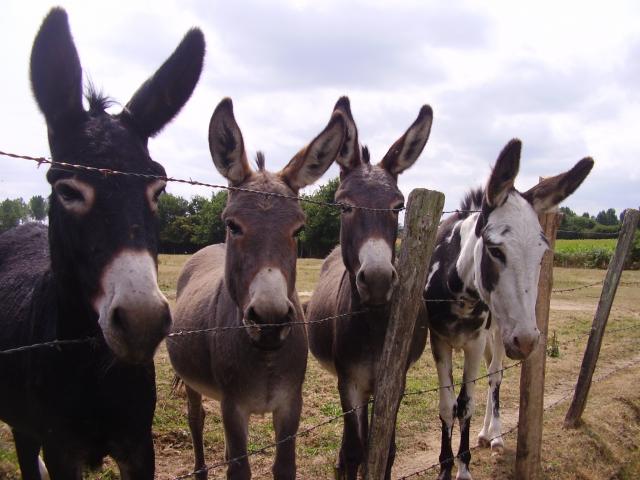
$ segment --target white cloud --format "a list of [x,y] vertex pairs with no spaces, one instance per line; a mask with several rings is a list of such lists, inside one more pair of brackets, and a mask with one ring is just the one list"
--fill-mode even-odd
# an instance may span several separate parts
[[[415,1],[389,2],[291,0],[276,2],[244,1],[233,2],[192,0],[188,2],[65,2],[84,69],[98,86],[123,104],[148,76],[165,60],[191,25],[201,26],[208,41],[204,74],[191,100],[171,125],[149,143],[152,156],[166,167],[168,174],[222,184],[211,162],[207,142],[207,127],[212,110],[223,96],[233,97],[237,119],[249,151],[265,150],[268,169],[277,170],[323,128],[339,95],[349,94],[362,142],[368,144],[376,162],[414,120],[421,105],[428,102],[434,109],[433,133],[422,157],[399,181],[405,195],[414,187],[438,188],[447,194],[447,208],[455,208],[468,188],[483,183],[502,146],[513,136],[524,141],[522,167],[518,185],[526,190],[541,175],[560,173],[588,154],[596,159],[596,167],[581,189],[566,202],[577,211],[638,206],[640,145],[636,133],[640,119],[637,58],[640,51],[640,36],[636,31],[640,4],[629,2],[515,2],[451,3]],[[48,154],[45,125],[30,95],[27,63],[33,38],[50,5],[42,1],[26,3],[10,0],[0,21],[0,41],[4,65],[0,83],[0,150],[37,155]],[[43,170],[19,161],[1,158],[0,198],[48,193]],[[169,190],[187,196],[208,191],[174,184]],[[334,166],[325,178],[338,173]]]

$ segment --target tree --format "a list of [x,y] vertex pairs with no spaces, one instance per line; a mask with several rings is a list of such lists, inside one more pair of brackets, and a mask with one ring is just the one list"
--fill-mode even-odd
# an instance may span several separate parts
[[568,207],[563,207],[565,206],[559,208],[560,213],[564,214],[565,217],[574,217],[577,215],[576,214],[573,210]]
[[185,221],[188,213],[189,202],[180,196],[165,193],[160,196],[158,203],[158,212],[160,228],[160,250],[163,252],[183,253],[189,250],[190,243],[189,240],[190,234],[188,226]]
[[22,198],[18,198],[14,199],[6,199],[0,203],[0,232],[3,232],[20,224],[26,221],[29,213],[28,208]]
[[603,225],[618,225],[619,221],[614,208],[610,208],[605,211],[601,211],[597,214],[596,219],[597,222]]
[[229,193],[225,190],[212,194],[210,201],[203,197],[194,197],[191,202],[190,209],[193,220],[193,229],[191,237],[191,242],[201,248],[207,245],[219,243],[223,243],[225,239],[226,228],[221,218],[222,212],[226,205],[228,194]]
[[[300,256],[305,256],[319,258],[326,256],[339,242],[340,226],[340,210],[335,207],[310,203],[302,201],[302,207],[306,216],[306,225],[299,238],[299,248]],[[322,202],[334,202],[335,193],[339,185],[339,179],[335,178],[324,185],[320,186],[316,192],[310,195],[304,195],[301,197]]]
[[31,198],[29,201],[29,214],[35,221],[42,222],[46,218],[48,210],[48,200],[41,195],[31,196]]

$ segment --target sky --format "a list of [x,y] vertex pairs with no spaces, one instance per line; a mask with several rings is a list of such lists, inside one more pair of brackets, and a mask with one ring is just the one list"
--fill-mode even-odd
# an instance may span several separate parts
[[[515,186],[524,192],[543,177],[569,170],[581,157],[592,156],[596,165],[582,187],[563,204],[582,214],[612,207],[619,211],[640,206],[640,1],[516,1],[451,2],[416,0],[376,1],[332,0],[211,1],[203,0],[137,2],[112,0],[108,2],[60,1],[67,12],[85,77],[122,105],[171,53],[189,28],[199,26],[205,34],[207,49],[203,73],[191,99],[172,123],[148,143],[152,158],[165,166],[168,175],[214,183],[226,183],[212,165],[207,142],[208,121],[217,103],[225,96],[233,98],[235,115],[251,158],[258,149],[265,152],[268,170],[278,171],[325,126],[338,97],[348,94],[362,144],[368,145],[374,161],[378,162],[415,119],[422,104],[432,105],[434,118],[430,139],[417,163],[398,178],[405,196],[414,188],[422,187],[445,192],[447,209],[456,208],[467,190],[485,183],[500,150],[514,136],[523,141],[522,166]],[[8,0],[0,18],[0,150],[35,156],[49,156],[45,123],[33,99],[28,78],[28,63],[32,42],[44,16],[55,3]],[[0,199],[50,194],[43,166],[0,156]],[[211,194],[209,189],[171,183],[167,191],[187,197]],[[339,174],[334,165],[318,183],[323,183]]]

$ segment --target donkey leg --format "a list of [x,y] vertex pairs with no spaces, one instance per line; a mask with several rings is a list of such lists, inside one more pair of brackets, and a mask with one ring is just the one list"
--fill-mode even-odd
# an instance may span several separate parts
[[454,461],[453,451],[451,445],[453,424],[456,411],[456,404],[453,384],[452,365],[452,348],[445,342],[432,333],[430,336],[431,348],[436,365],[440,387],[439,394],[439,412],[441,423],[441,450],[439,458],[440,466],[440,472],[437,480],[450,480]]
[[52,440],[48,440],[43,443],[43,451],[44,461],[48,472],[52,480],[64,479],[65,480],[82,480],[82,470],[80,462],[56,438]]
[[391,473],[393,465],[395,460],[396,452],[396,428],[394,424],[392,435],[391,438],[391,442],[388,455],[388,459],[384,479],[387,480],[391,480]]
[[40,442],[31,436],[18,431],[14,429],[12,429],[13,436],[22,478],[25,480],[41,480],[39,460]]
[[[344,417],[342,442],[339,457],[339,461],[336,473],[337,478],[351,480],[356,480],[359,466],[363,463],[365,452],[365,440],[360,435],[362,428],[360,423],[363,407],[367,403],[368,397],[362,388],[359,388],[357,382],[343,377],[338,379],[338,388],[343,412],[349,412]],[[357,407],[356,411],[350,411]]]
[[274,411],[273,416],[274,426],[277,444],[275,460],[272,469],[273,475],[275,480],[294,480],[296,477],[296,461],[295,450],[296,440],[294,436],[298,429],[302,405],[302,392],[298,391],[290,402],[284,402]]
[[469,441],[470,429],[471,420],[475,406],[475,379],[477,378],[486,342],[486,335],[482,331],[477,338],[468,342],[464,348],[464,365],[463,382],[457,402],[457,415],[459,422],[461,439],[456,461],[458,468],[456,480],[472,480],[469,468],[471,457]]
[[490,447],[490,441],[491,437],[489,431],[493,408],[493,383],[491,372],[491,365],[493,357],[493,342],[492,336],[489,336],[486,342],[484,354],[486,366],[490,374],[489,379],[489,384],[487,394],[486,406],[482,429],[478,435],[478,446],[485,448]]
[[203,435],[205,416],[205,412],[202,403],[202,395],[185,384],[188,403],[188,422],[192,438],[195,459],[194,468],[196,480],[207,480],[207,471],[203,470],[205,466]]
[[232,480],[250,480],[251,474],[249,463],[247,456],[247,448],[248,426],[249,414],[243,410],[231,399],[224,397],[221,402],[221,409],[225,438],[225,457],[228,464],[227,475],[227,479]]
[[503,378],[502,365],[505,354],[504,345],[501,338],[500,332],[496,329],[491,337],[493,345],[493,355],[489,369],[490,375],[489,379],[491,402],[492,407],[489,427],[488,432],[488,438],[493,452],[498,453],[502,452],[504,448],[504,443],[501,434],[502,429],[499,409],[500,405],[499,395],[501,383]]

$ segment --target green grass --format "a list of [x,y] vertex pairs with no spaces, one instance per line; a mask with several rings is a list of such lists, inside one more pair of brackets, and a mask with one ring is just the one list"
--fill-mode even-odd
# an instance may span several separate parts
[[607,268],[610,260],[615,250],[617,243],[617,239],[570,239],[564,240],[560,239],[556,241],[554,257],[554,265],[564,267],[597,268]]
[[[627,430],[636,423],[630,419],[603,431],[612,420],[603,413],[605,420],[587,417],[594,425],[594,429],[567,433],[561,429],[561,419],[545,417],[545,430],[553,440],[544,444],[543,467],[549,479],[572,478],[637,478],[640,467],[638,451],[630,449],[636,430]],[[184,392],[171,392],[173,373],[164,344],[156,355],[158,402],[153,426],[158,480],[167,480],[191,470],[193,461],[190,435],[186,417],[186,401]],[[602,287],[594,287],[553,295],[549,332],[557,332],[560,357],[547,359],[547,385],[573,384],[576,376],[599,295]],[[439,446],[438,393],[407,396],[399,408],[397,436],[398,456],[397,464],[401,465],[422,452]],[[601,355],[601,363],[623,359],[640,346],[640,328],[614,332],[614,328],[633,327],[640,319],[638,299],[640,272],[625,271],[617,293]],[[340,446],[343,423],[338,420],[297,439],[298,478],[332,478],[335,459]],[[341,412],[336,379],[323,370],[310,354],[303,392],[304,401],[300,430],[316,425]],[[474,478],[512,478],[515,436],[505,437],[508,450],[504,457],[493,459],[488,452],[474,452],[473,468]],[[224,437],[218,404],[212,400],[205,400],[205,455],[208,465],[224,459]],[[438,386],[435,365],[428,348],[407,374],[406,391],[428,390]],[[571,288],[602,281],[605,271],[597,270],[555,268],[553,289]],[[161,255],[159,261],[159,284],[173,305],[178,274],[188,256]],[[0,424],[0,479],[18,480],[16,459],[8,426]],[[272,443],[274,439],[271,415],[251,417],[248,449],[255,449]],[[321,260],[303,259],[298,261],[297,286],[298,292],[311,292],[316,284],[321,264]],[[501,398],[505,415],[518,408],[518,368],[505,372]],[[272,451],[252,457],[251,462],[255,478],[268,478],[273,455]],[[599,412],[613,401],[613,395],[600,393],[596,383],[590,396],[588,413]],[[480,380],[477,387],[475,426],[482,421],[487,381]],[[612,385],[616,399],[622,396],[640,407],[640,399],[634,396],[628,383]],[[583,447],[581,441],[590,446],[592,474],[586,476],[579,472]],[[101,472],[87,477],[104,480],[117,478],[115,466],[110,461]],[[458,352],[455,357],[454,381],[461,381],[462,356]],[[210,478],[224,477],[224,469],[210,473]],[[619,445],[622,433],[631,439],[624,445]],[[556,413],[560,416],[564,407],[559,407]],[[564,442],[575,441],[565,448]],[[480,376],[487,372],[483,365]],[[608,455],[595,455],[606,450]],[[505,359],[505,366],[513,362]],[[598,437],[589,434],[598,431]],[[618,456],[612,460],[611,452]]]
[[556,252],[560,251],[563,252],[572,253],[583,252],[595,249],[604,249],[612,252],[615,250],[617,243],[617,239],[557,239],[555,247]]

